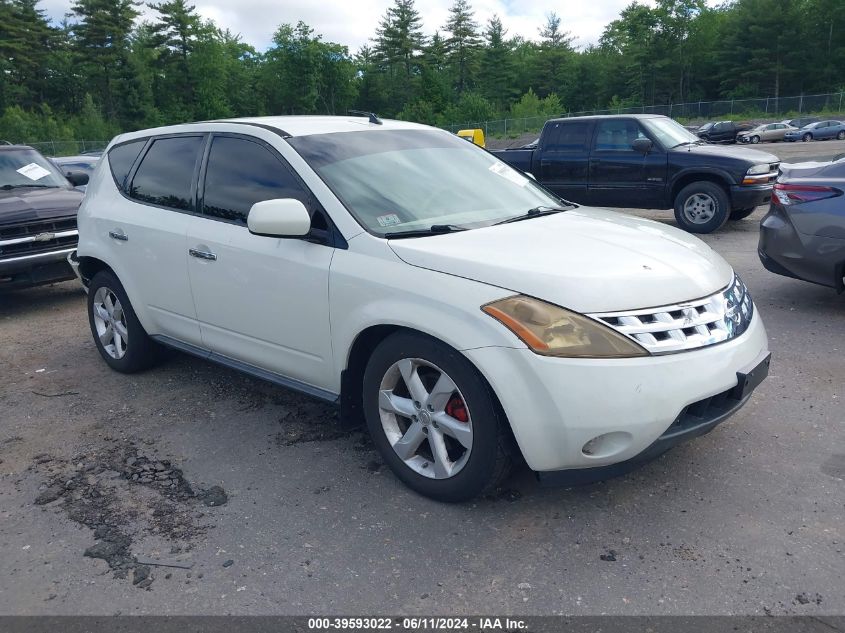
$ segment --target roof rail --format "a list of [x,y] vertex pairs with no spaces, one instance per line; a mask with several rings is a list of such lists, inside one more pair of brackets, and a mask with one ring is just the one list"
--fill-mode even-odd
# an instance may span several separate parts
[[368,117],[370,123],[381,125],[384,123],[375,113],[371,112],[356,110],[348,110],[348,114],[364,116]]

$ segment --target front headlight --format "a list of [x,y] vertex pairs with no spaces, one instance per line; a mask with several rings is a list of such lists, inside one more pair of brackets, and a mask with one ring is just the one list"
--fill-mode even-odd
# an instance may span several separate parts
[[747,172],[747,175],[751,176],[756,175],[764,174],[768,174],[770,170],[770,166],[767,164],[760,164],[752,166]]
[[548,356],[576,358],[623,358],[648,356],[648,352],[634,341],[587,317],[528,296],[516,295],[482,306],[483,311],[499,321],[519,338],[537,354]]

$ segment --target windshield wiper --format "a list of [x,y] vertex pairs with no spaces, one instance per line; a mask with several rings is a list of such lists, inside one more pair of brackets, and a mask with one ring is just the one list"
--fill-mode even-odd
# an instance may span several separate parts
[[695,141],[689,141],[681,142],[671,147],[670,149],[673,149],[680,146],[687,145],[702,145],[706,143],[701,139],[699,139]]
[[575,207],[558,207],[542,206],[542,205],[533,208],[522,214],[493,223],[493,226],[498,225],[516,222],[536,217],[544,216],[566,211]]
[[435,224],[426,229],[420,229],[397,232],[389,232],[384,234],[383,237],[389,239],[396,239],[428,236],[468,230],[467,228],[459,225],[449,224]]
[[7,190],[18,188],[53,188],[53,185],[49,185],[37,183],[33,183],[29,184],[5,184],[0,186],[0,189]]

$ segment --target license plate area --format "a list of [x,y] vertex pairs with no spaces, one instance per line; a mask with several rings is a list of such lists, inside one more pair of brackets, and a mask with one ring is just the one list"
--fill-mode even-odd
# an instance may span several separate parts
[[752,393],[753,391],[768,375],[771,357],[770,351],[763,359],[758,362],[750,369],[737,373],[738,384],[731,393],[731,398],[737,400],[742,400]]

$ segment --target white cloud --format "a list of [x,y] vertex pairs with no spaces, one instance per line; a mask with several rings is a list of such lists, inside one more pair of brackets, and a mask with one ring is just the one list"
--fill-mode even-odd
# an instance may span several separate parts
[[[332,0],[322,2],[309,0],[192,0],[203,17],[213,19],[219,26],[241,34],[243,39],[262,51],[270,44],[274,30],[281,24],[304,21],[327,40],[347,45],[353,53],[372,37],[380,19],[394,0]],[[606,24],[617,17],[630,0],[470,0],[475,12],[475,19],[483,26],[494,13],[500,16],[510,36],[520,35],[529,39],[538,39],[538,29],[545,23],[546,15],[554,10],[561,18],[564,30],[570,31],[577,45],[582,47],[597,42]],[[442,28],[446,21],[452,0],[417,0],[416,5],[423,18],[425,33],[429,35]],[[71,0],[43,0],[40,5],[56,22],[69,10]]]

